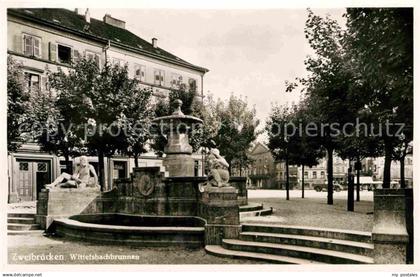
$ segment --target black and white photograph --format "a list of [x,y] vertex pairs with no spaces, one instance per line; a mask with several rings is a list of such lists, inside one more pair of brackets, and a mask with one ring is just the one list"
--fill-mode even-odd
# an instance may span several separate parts
[[388,6],[378,4],[327,6],[306,4],[294,7],[225,5],[197,7],[184,5],[153,6],[143,2],[130,6],[107,7],[98,2],[70,2],[45,5],[40,1],[9,3],[4,4],[2,37],[5,47],[2,79],[8,98],[3,93],[3,124],[2,197],[4,222],[3,273],[25,272],[35,264],[34,277],[54,266],[67,266],[66,271],[76,270],[79,265],[91,265],[93,270],[109,265],[131,266],[133,272],[147,266],[204,266],[208,270],[258,270],[270,265],[273,271],[330,268],[341,271],[380,269],[393,271],[380,276],[416,276],[416,263],[414,205],[416,196],[414,144],[414,55],[416,10],[413,3]]

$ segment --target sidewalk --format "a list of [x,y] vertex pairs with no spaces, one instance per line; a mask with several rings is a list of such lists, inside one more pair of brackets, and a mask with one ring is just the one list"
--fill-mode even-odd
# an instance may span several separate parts
[[36,213],[36,201],[31,201],[29,202],[11,203],[7,205],[8,207],[8,213]]

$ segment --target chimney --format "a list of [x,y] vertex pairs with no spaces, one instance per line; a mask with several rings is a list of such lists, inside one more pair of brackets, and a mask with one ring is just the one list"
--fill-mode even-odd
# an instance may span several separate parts
[[83,9],[81,8],[75,8],[75,12],[77,15],[81,15],[84,16]]
[[105,16],[103,18],[103,22],[104,22],[115,27],[116,27],[120,28],[125,29],[125,21],[124,21],[114,18],[109,14],[105,14]]
[[155,48],[159,47],[157,45],[157,38],[152,38],[152,44],[154,48]]
[[87,8],[85,14],[85,21],[88,23],[90,23],[90,15],[89,8]]

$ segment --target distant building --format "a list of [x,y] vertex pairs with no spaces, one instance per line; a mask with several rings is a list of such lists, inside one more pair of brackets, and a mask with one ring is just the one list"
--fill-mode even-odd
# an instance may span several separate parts
[[[317,184],[324,184],[327,180],[327,160],[328,159],[324,158],[319,161],[318,165],[311,167],[304,166],[304,177],[305,187],[311,189]],[[338,157],[339,156],[334,155],[333,160],[333,179],[335,182],[342,183],[346,182],[347,175],[348,161],[347,162]],[[302,176],[302,167],[299,167],[298,172],[298,179],[299,187],[301,186]]]
[[[372,169],[374,181],[375,180],[383,181],[384,161],[384,157],[378,157],[380,158],[371,159],[372,161],[373,167]],[[405,164],[404,171],[406,183],[409,187],[413,185],[413,155],[411,155],[411,154],[406,156],[405,160]],[[394,181],[399,182],[400,180],[400,162],[394,160],[391,164],[391,180]]]
[[[257,143],[249,153],[249,157],[254,160],[253,164],[249,167],[248,176],[250,179],[253,187],[267,189],[285,189],[286,181],[286,167],[284,161],[275,161],[268,147],[261,143]],[[306,167],[305,165],[304,171],[305,187],[311,189],[317,184],[324,184],[327,180],[327,162],[326,158],[320,159],[318,165],[311,167]],[[334,155],[333,164],[333,171],[334,181],[341,183],[346,182],[347,175],[348,161],[345,161]],[[299,188],[301,187],[302,174],[302,166],[289,165],[289,181],[290,189]]]
[[[60,68],[66,72],[71,66],[71,62],[83,58],[92,59],[101,67],[107,61],[113,64],[127,65],[130,77],[138,79],[143,87],[152,88],[154,97],[166,97],[172,88],[176,88],[182,83],[186,84],[189,90],[195,90],[199,97],[203,97],[203,77],[208,70],[202,67],[194,65],[159,47],[156,37],[149,42],[126,29],[124,21],[114,18],[107,13],[101,21],[90,17],[89,11],[60,9],[7,9],[7,50],[9,55],[22,64],[28,90],[46,90],[48,85],[46,71],[56,72]],[[26,201],[32,201],[37,199],[37,193],[43,186],[56,178],[66,167],[65,163],[63,158],[40,151],[40,147],[34,143],[26,143],[17,152],[9,155],[8,167],[9,183],[9,202]],[[133,160],[126,157],[115,157],[106,160],[105,170],[106,178],[105,191],[112,188],[114,179],[128,177],[134,165]],[[141,157],[140,166],[161,166],[161,160],[150,153]],[[197,175],[201,175],[201,156],[197,155],[196,160]],[[89,157],[90,163],[97,168],[98,161],[97,157]],[[73,160],[71,167],[75,167],[77,162]]]
[[258,188],[269,189],[279,188],[278,182],[276,178],[276,164],[274,159],[268,147],[263,144],[258,142],[248,154],[249,158],[253,160],[253,164],[249,166],[248,174],[252,187]]

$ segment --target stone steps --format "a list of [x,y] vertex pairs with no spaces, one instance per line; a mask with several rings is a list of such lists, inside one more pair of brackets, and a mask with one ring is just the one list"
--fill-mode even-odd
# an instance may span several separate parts
[[242,212],[247,212],[263,210],[264,209],[263,204],[255,203],[250,203],[247,205],[241,206],[240,205],[239,210],[242,214]]
[[27,224],[35,224],[35,218],[18,217],[8,217],[7,220],[8,223]]
[[206,246],[206,251],[216,255],[237,258],[246,258],[255,260],[266,261],[270,263],[295,263],[299,264],[316,263],[339,264],[373,264],[373,245],[371,241],[371,233],[358,231],[301,226],[262,224],[258,224],[246,223],[241,226],[241,230],[238,239],[222,239],[222,246]]
[[372,264],[374,260],[370,257],[337,251],[316,248],[292,245],[273,243],[246,241],[231,239],[223,239],[222,244],[223,248],[230,250],[247,252],[269,254],[296,258],[332,264]]
[[40,229],[40,225],[36,224],[24,224],[12,223],[8,223],[7,228],[9,230],[17,230],[21,231],[30,230],[38,230]]
[[35,214],[33,213],[8,213],[7,224],[8,235],[28,235],[40,233],[43,233],[43,230],[40,229],[40,225],[36,224],[35,219]]
[[263,209],[254,211],[241,212],[240,215],[240,216],[245,218],[246,217],[264,216],[271,215],[273,213],[273,209],[271,208],[267,209]]
[[23,218],[35,218],[35,214],[33,213],[8,213],[8,218],[18,218],[16,217]]
[[310,236],[287,234],[264,233],[260,232],[241,232],[239,238],[240,240],[247,241],[262,242],[271,243],[292,245],[323,249],[327,250],[331,250],[354,254],[367,256],[371,257],[373,250],[373,244],[362,242],[352,241]]
[[206,245],[205,249],[207,253],[212,254],[216,256],[223,257],[235,258],[242,259],[240,258],[255,260],[281,264],[325,264],[320,262],[309,260],[298,258],[284,256],[268,254],[243,251],[239,251],[226,249],[221,246],[217,245]]
[[242,224],[242,232],[274,233],[279,234],[287,234],[307,236],[316,237],[320,237],[333,239],[371,243],[371,233],[367,232],[358,231],[350,230],[345,230],[325,228],[319,228],[303,226],[280,225],[264,224],[248,224],[244,223],[246,224]]
[[16,235],[28,235],[41,234],[45,231],[41,230],[8,230],[7,235],[13,236]]

